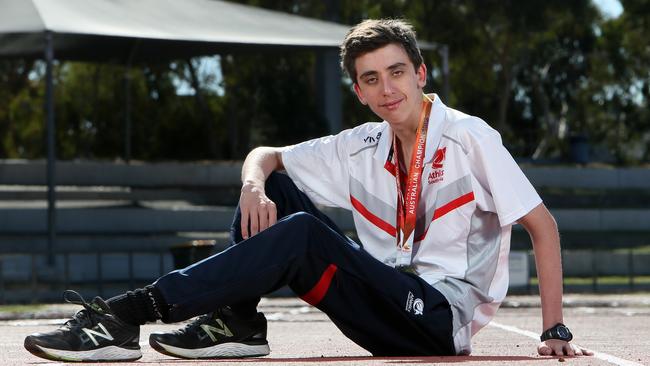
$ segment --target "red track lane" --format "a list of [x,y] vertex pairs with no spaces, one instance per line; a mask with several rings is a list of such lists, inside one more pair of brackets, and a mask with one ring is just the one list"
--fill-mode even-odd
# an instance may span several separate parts
[[[426,357],[374,358],[344,337],[323,313],[299,300],[300,299],[264,299],[260,307],[269,319],[269,341],[273,353],[265,358],[215,361],[195,361],[174,359],[157,353],[146,344],[148,334],[153,331],[175,328],[177,326],[158,324],[143,326],[141,340],[144,356],[137,364],[187,365],[198,364],[294,365],[402,365],[431,363],[456,365],[558,365],[558,357],[541,357],[536,355],[535,347],[537,342],[528,336],[494,326],[487,326],[474,337],[474,355],[467,357]],[[571,328],[578,343],[602,354],[612,356],[614,360],[628,361],[630,365],[650,365],[650,301],[648,306],[622,307],[618,308],[602,307],[578,307],[565,309],[565,321]],[[34,332],[53,329],[52,320],[0,321],[0,365],[58,364],[34,357],[22,348],[23,337]],[[540,308],[505,308],[500,310],[494,320],[500,324],[536,334],[541,329]],[[591,357],[564,358],[565,365],[618,365],[601,358]]]

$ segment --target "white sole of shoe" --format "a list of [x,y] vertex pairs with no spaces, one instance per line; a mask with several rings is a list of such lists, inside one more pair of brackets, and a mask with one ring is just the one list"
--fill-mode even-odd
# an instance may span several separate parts
[[40,348],[46,358],[64,361],[131,361],[136,360],[142,357],[141,351],[121,348],[116,346],[109,346],[93,350],[83,351],[71,351],[52,349],[36,345],[36,347]]
[[238,358],[247,357],[266,356],[271,352],[268,344],[260,345],[248,345],[240,343],[224,343],[209,347],[197,349],[186,349],[164,344],[156,341],[157,344],[166,351],[166,354],[179,357],[195,359],[200,358]]

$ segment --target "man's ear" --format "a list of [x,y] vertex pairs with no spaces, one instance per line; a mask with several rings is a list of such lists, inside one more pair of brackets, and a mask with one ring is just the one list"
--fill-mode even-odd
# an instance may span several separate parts
[[358,84],[359,83],[354,82],[353,84],[353,88],[355,92],[355,93],[359,100],[363,105],[367,105],[367,103],[365,99],[362,94],[361,90]]
[[422,89],[426,85],[427,71],[426,65],[423,63],[418,67],[417,71],[418,87]]

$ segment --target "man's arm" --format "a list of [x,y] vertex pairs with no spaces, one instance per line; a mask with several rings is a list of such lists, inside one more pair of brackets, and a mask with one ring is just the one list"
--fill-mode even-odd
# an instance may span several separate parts
[[258,147],[251,151],[245,159],[242,169],[242,186],[239,204],[241,212],[241,229],[243,238],[247,239],[272,225],[276,223],[277,219],[277,213],[275,203],[268,198],[265,193],[265,182],[268,177],[273,171],[283,169],[284,167],[282,160],[281,148],[265,147]]
[[[562,284],[562,267],[560,249],[560,240],[556,222],[544,204],[540,204],[519,220],[530,235],[533,247],[538,278],[542,309],[543,326],[542,330],[548,329],[559,323],[563,323],[562,304],[563,289]],[[540,355],[591,355],[594,353],[576,345],[560,340],[551,339],[540,343],[537,350]]]

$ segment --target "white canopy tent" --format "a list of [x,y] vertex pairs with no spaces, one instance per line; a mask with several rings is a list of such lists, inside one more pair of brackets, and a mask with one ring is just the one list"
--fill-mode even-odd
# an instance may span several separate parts
[[248,47],[252,46],[277,47],[337,48],[348,30],[347,26],[249,6],[214,0],[0,0],[0,56],[42,57],[46,44],[45,33],[54,34],[54,47],[57,59],[96,60],[127,59],[131,53],[134,43],[139,43],[136,59],[148,59],[159,60],[165,57],[178,57],[178,51],[185,55],[213,54],[227,47]]

